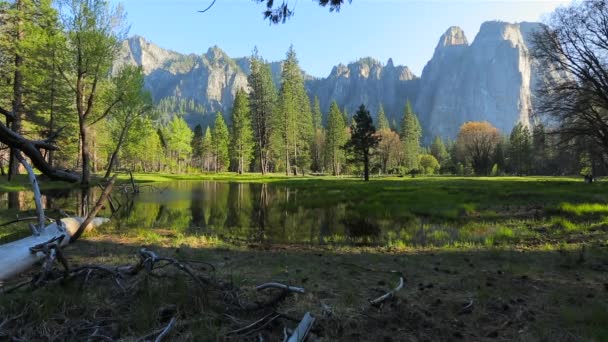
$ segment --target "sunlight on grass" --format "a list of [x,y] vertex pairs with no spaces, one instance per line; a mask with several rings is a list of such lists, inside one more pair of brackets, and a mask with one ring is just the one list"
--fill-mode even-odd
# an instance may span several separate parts
[[580,216],[587,214],[608,214],[608,204],[594,203],[584,203],[580,204],[566,203],[561,203],[558,208],[562,212],[573,214]]

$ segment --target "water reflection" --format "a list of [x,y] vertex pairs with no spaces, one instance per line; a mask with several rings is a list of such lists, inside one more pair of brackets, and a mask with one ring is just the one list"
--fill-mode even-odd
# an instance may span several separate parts
[[[322,206],[318,205],[320,194],[311,188],[292,188],[282,185],[250,183],[235,183],[208,181],[182,181],[164,184],[161,188],[142,187],[142,192],[135,196],[126,196],[117,192],[113,196],[113,210],[108,206],[101,214],[105,216],[112,216],[112,223],[118,232],[133,230],[168,231],[186,236],[193,235],[206,235],[231,240],[265,243],[282,243],[396,245],[442,245],[465,240],[472,240],[483,243],[484,232],[473,236],[470,231],[462,230],[451,225],[432,225],[411,216],[402,215],[408,219],[385,217],[372,217],[361,214],[356,203],[343,203],[324,200]],[[83,215],[100,193],[100,189],[92,189],[87,192],[80,191],[47,191],[43,193],[43,203],[47,209],[60,209],[71,214]],[[17,192],[0,194],[0,215],[33,209],[34,205],[31,192]]]

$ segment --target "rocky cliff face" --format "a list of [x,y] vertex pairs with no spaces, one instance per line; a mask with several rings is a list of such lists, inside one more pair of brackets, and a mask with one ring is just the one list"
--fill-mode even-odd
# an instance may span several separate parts
[[[471,45],[462,29],[452,26],[441,36],[432,58],[426,65],[420,78],[416,77],[406,66],[395,66],[390,58],[385,64],[368,57],[346,65],[341,64],[334,67],[328,77],[316,79],[304,74],[309,95],[319,97],[323,111],[327,111],[331,102],[335,100],[352,115],[362,102],[376,115],[379,105],[383,104],[389,120],[398,123],[404,106],[408,99],[412,102],[423,126],[425,137],[429,140],[436,135],[454,138],[460,126],[466,121],[479,120],[489,121],[507,134],[518,121],[528,125],[535,104],[534,89],[541,78],[548,75],[547,69],[530,59],[529,49],[533,32],[538,29],[540,24],[534,23],[511,24],[502,22],[485,22]],[[115,70],[126,64],[141,65],[146,75],[146,84],[157,101],[165,97],[174,96],[193,100],[204,106],[208,112],[222,110],[227,114],[231,107],[236,91],[241,88],[247,89],[247,76],[250,71],[249,58],[231,58],[217,47],[212,47],[203,55],[185,55],[159,48],[140,37],[133,37],[123,43],[120,57],[115,64]],[[271,68],[277,87],[280,79],[281,62],[272,62]]]
[[193,100],[202,105],[209,111],[225,110],[231,106],[237,89],[248,89],[247,76],[237,64],[218,47],[211,47],[204,55],[184,55],[163,49],[146,41],[141,37],[134,37],[123,42],[120,57],[114,65],[115,70],[126,64],[142,66],[146,76],[145,82],[153,97],[156,101],[169,96],[174,96]]
[[469,121],[489,121],[505,133],[509,133],[513,126],[518,122],[528,125],[533,107],[533,92],[537,79],[543,72],[541,66],[531,60],[528,48],[531,44],[531,36],[540,24],[532,23],[511,24],[502,22],[486,22],[482,26],[473,43],[469,45],[463,31],[456,27],[450,28],[441,38],[437,46],[433,57],[425,67],[421,77],[421,89],[415,107],[420,114],[420,118],[428,138],[435,135],[454,137],[462,123]]
[[361,104],[365,104],[375,116],[381,103],[384,107],[389,121],[398,120],[404,106],[408,98],[414,99],[417,93],[419,80],[406,66],[394,66],[392,59],[388,60],[387,64],[383,65],[378,61],[368,57],[347,65],[341,64],[333,68],[330,75],[326,78],[309,81],[307,84],[310,94],[319,97],[322,110],[327,111],[332,101],[337,101],[341,108],[346,108],[351,116]]

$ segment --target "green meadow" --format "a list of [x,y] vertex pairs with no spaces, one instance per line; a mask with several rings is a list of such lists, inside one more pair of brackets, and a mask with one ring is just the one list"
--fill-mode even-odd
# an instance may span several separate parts
[[[76,280],[36,290],[37,306],[29,306],[30,292],[5,294],[0,300],[1,313],[11,318],[25,311],[31,318],[28,328],[31,339],[41,338],[48,329],[57,329],[57,337],[103,317],[121,317],[120,321],[108,320],[114,339],[136,340],[167,325],[159,311],[170,306],[180,318],[180,336],[194,340],[223,340],[231,330],[250,324],[273,310],[296,320],[308,311],[318,318],[312,335],[319,340],[450,340],[605,341],[608,337],[608,181],[586,184],[580,179],[564,177],[405,177],[373,178],[369,183],[350,177],[303,176],[299,177],[221,174],[178,176],[167,174],[134,174],[141,193],[128,212],[114,215],[112,222],[65,249],[66,256],[73,267],[90,264],[115,266],[136,263],[138,249],[143,245],[162,255],[186,261],[197,271],[231,283],[245,299],[261,297],[254,286],[271,280],[304,287],[307,293],[291,295],[273,307],[263,311],[227,313],[216,293],[203,291],[181,273],[164,268],[154,277],[145,276],[133,282],[123,280],[126,293],[109,277],[97,276],[85,283]],[[405,277],[405,287],[383,306],[373,307],[367,302],[397,285],[396,271]],[[24,223],[0,227],[0,238],[6,242],[28,234]],[[271,340],[281,340],[282,327],[270,325],[263,333]],[[48,317],[65,316],[72,324],[59,324]],[[130,187],[129,177],[121,174],[118,187]],[[3,210],[2,218],[6,221],[15,216],[15,211]],[[24,197],[26,212],[32,208],[29,192]],[[60,184],[42,184],[43,189],[61,188]],[[58,295],[57,286],[65,290]],[[204,310],[193,310],[192,304]]]

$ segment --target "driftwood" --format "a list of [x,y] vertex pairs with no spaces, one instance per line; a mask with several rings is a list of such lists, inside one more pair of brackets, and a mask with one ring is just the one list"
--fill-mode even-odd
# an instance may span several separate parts
[[171,330],[175,325],[176,321],[177,321],[175,317],[173,317],[163,331],[159,334],[155,340],[155,342],[160,342],[169,334]]
[[[27,270],[46,257],[45,253],[40,251],[34,252],[30,250],[33,247],[50,243],[56,243],[60,248],[68,244],[71,236],[81,228],[85,218],[75,217],[61,219],[57,222],[51,223],[39,231],[39,235],[34,235],[9,243],[0,246],[0,284]],[[84,231],[89,231],[109,221],[108,219],[102,218],[95,218],[86,226],[84,226]]]
[[385,301],[386,300],[393,297],[395,293],[399,291],[403,288],[404,284],[404,278],[400,276],[400,280],[398,286],[393,289],[385,294],[369,302],[373,305],[378,305]]
[[261,290],[269,288],[273,288],[282,289],[287,291],[290,292],[305,293],[305,292],[304,288],[299,287],[289,286],[284,284],[273,282],[269,282],[271,283],[267,283],[257,286],[256,287],[257,290]]
[[0,286],[6,281],[27,270],[40,261],[44,261],[42,272],[34,284],[41,284],[50,272],[54,261],[59,260],[68,272],[67,264],[61,252],[61,248],[71,242],[75,241],[80,235],[105,223],[108,219],[94,217],[102,207],[102,203],[111,190],[114,178],[105,190],[93,211],[85,218],[77,217],[65,218],[44,226],[45,217],[38,183],[31,167],[19,152],[15,152],[15,156],[25,167],[28,171],[29,178],[33,188],[37,211],[38,225],[29,225],[33,235],[28,237],[9,243],[0,246]]
[[308,311],[304,316],[291,336],[287,340],[287,342],[303,342],[308,335],[315,321],[315,319]]

